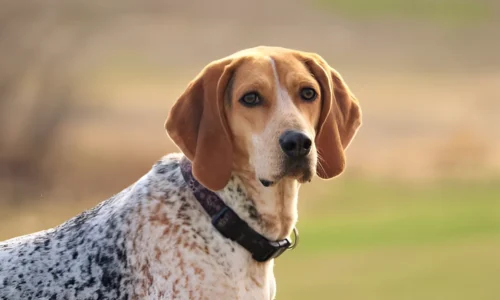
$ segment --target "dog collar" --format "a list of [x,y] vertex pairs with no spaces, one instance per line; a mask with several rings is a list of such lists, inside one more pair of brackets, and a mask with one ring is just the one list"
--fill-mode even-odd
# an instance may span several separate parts
[[217,194],[201,185],[193,176],[191,163],[185,156],[181,161],[180,165],[182,176],[197,200],[211,218],[211,223],[223,236],[236,242],[252,254],[252,258],[259,262],[264,262],[277,257],[284,253],[288,249],[294,249],[298,240],[298,233],[294,227],[294,234],[295,238],[293,243],[287,238],[276,241],[271,241],[254,230],[229,207],[223,201]]

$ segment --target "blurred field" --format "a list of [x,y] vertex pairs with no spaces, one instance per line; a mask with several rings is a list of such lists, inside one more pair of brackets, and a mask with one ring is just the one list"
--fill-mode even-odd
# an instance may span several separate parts
[[305,299],[309,297],[323,299],[497,299],[500,290],[496,281],[500,268],[499,251],[500,247],[500,188],[497,182],[475,184],[460,182],[447,182],[424,187],[346,180],[332,186],[328,197],[303,198],[301,205],[307,216],[298,223],[302,234],[301,247],[277,261],[280,299]]
[[278,299],[498,299],[500,266],[500,95],[498,88],[500,77],[499,2],[491,0],[427,1],[382,0],[254,1],[105,1],[0,1],[0,195],[0,240],[51,227],[111,196],[140,178],[160,156],[176,150],[162,128],[169,108],[188,83],[206,63],[240,49],[263,44],[284,46],[320,53],[340,72],[362,103],[365,124],[348,152],[348,170],[342,177],[328,182],[317,180],[301,190],[299,213],[300,247],[277,260]]

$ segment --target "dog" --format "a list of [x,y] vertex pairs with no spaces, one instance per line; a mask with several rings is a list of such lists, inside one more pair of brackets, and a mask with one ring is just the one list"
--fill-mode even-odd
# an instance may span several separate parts
[[276,287],[273,271],[274,259],[294,245],[289,239],[297,221],[297,203],[300,184],[309,182],[315,174],[324,179],[336,178],[345,168],[345,151],[361,125],[361,111],[359,103],[340,75],[318,54],[277,47],[260,46],[241,51],[208,64],[189,85],[170,110],[165,126],[167,133],[182,153],[169,154],[156,163],[149,172],[129,187],[93,208],[54,228],[0,242],[0,299],[275,299]]

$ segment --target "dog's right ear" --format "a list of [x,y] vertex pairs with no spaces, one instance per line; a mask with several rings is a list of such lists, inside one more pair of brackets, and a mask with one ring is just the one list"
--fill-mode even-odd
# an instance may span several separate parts
[[322,99],[322,107],[317,134],[315,140],[316,145],[320,160],[318,164],[317,172],[318,176],[324,179],[332,178],[338,175],[344,171],[346,158],[344,152],[354,137],[362,123],[361,109],[358,101],[338,72],[329,66],[325,60],[317,54],[307,53],[301,53],[303,60],[319,83],[321,87]]
[[165,125],[168,135],[192,163],[194,177],[203,185],[209,189],[215,191],[224,188],[231,176],[233,148],[227,120],[224,111],[224,100],[226,88],[238,63],[238,59],[227,58],[213,62],[204,68],[201,72],[188,86],[185,91],[175,103],[171,109]]

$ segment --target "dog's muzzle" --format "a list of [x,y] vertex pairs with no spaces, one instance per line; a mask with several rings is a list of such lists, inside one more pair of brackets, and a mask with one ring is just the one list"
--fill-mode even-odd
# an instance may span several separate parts
[[289,130],[282,134],[279,139],[279,143],[282,150],[286,157],[284,163],[284,175],[287,176],[297,177],[299,181],[304,182],[310,181],[312,177],[309,154],[312,147],[312,141],[304,132],[293,130]]

